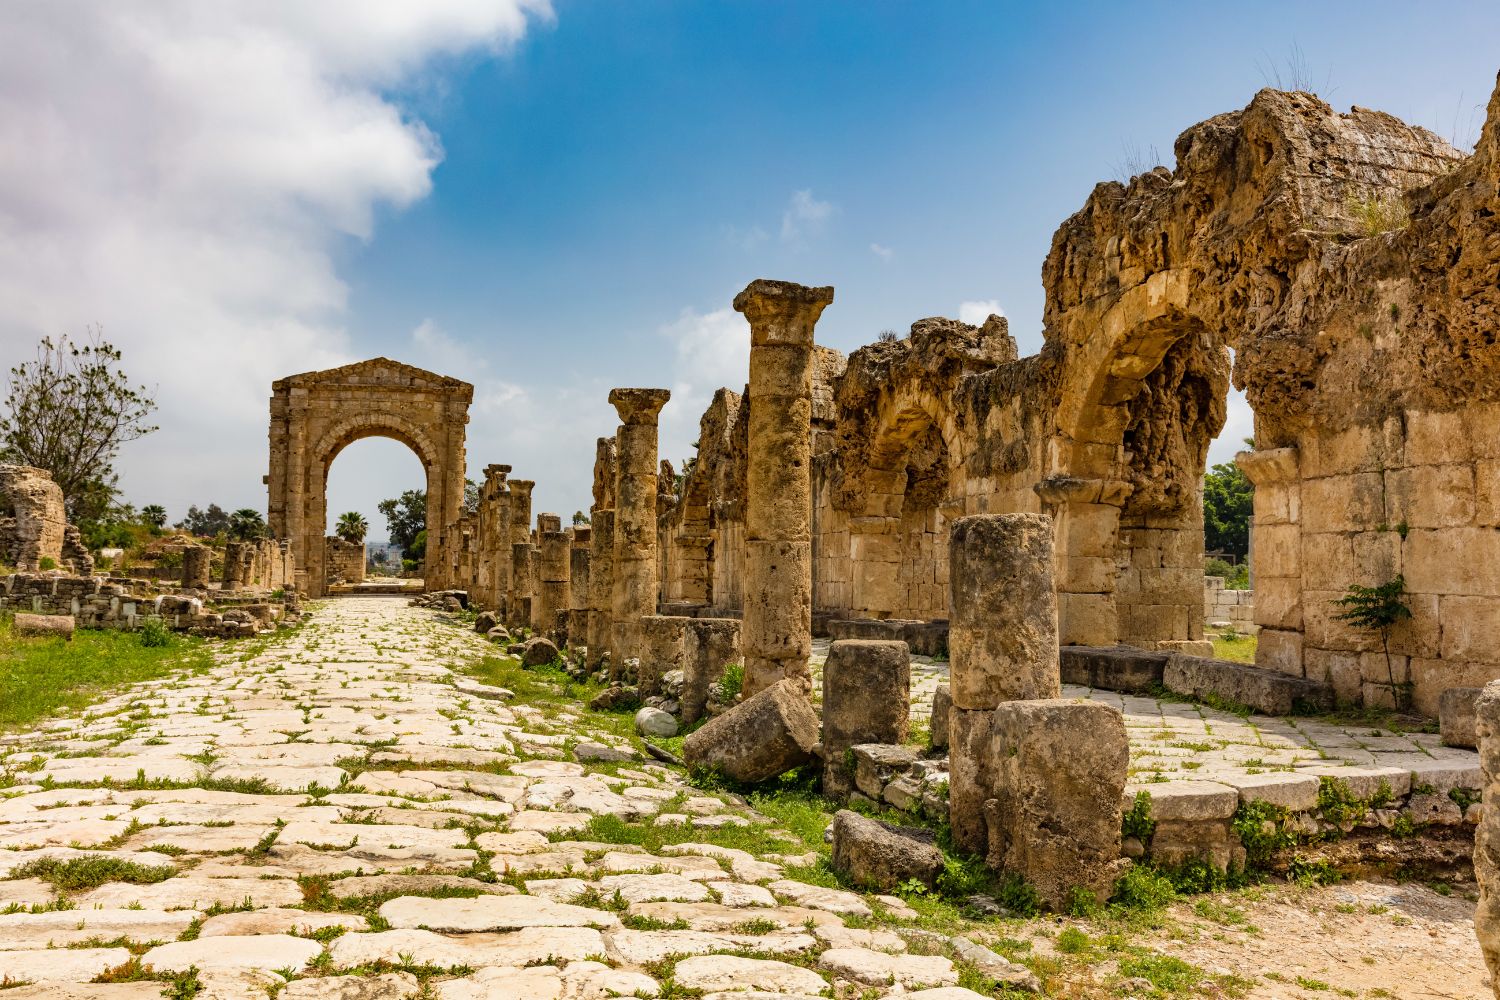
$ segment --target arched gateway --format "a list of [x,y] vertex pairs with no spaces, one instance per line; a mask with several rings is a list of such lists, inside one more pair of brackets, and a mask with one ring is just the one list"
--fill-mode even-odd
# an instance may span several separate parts
[[425,584],[431,590],[449,586],[450,550],[463,505],[465,474],[465,426],[474,388],[469,384],[381,357],[329,370],[293,375],[275,382],[270,403],[269,526],[273,536],[291,539],[299,589],[314,597],[326,594],[325,543],[328,469],[342,449],[358,439],[375,436],[391,438],[409,446],[425,468],[428,503]]

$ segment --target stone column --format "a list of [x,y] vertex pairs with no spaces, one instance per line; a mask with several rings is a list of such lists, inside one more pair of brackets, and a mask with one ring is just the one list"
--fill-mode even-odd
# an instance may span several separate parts
[[1033,487],[1047,513],[1054,519],[1055,561],[1060,644],[1065,645],[1110,646],[1119,642],[1120,620],[1115,584],[1118,576],[1119,525],[1123,506],[1133,488],[1123,481],[1052,476]]
[[[1254,558],[1254,622],[1258,627],[1256,665],[1261,668],[1304,677],[1303,653],[1302,548],[1300,457],[1298,449],[1289,447],[1240,452],[1235,460],[1255,488],[1253,504]],[[1363,697],[1362,678],[1357,670],[1333,671],[1329,679],[1340,699],[1355,701]]]
[[191,545],[183,549],[182,585],[183,589],[206,589],[209,583],[211,550],[204,546]]
[[657,541],[657,476],[658,414],[671,395],[666,389],[616,388],[609,393],[609,402],[615,406],[622,422],[617,434],[617,456],[615,498],[613,592],[614,671],[618,673],[626,660],[641,655],[639,618],[657,613],[658,588]]
[[969,852],[983,852],[987,843],[983,804],[993,796],[994,769],[991,754],[990,728],[995,708],[1007,701],[1058,697],[1061,692],[1051,518],[1036,514],[976,515],[955,520],[951,528],[950,573],[950,821],[955,842]]
[[525,565],[525,561],[517,562],[514,553],[515,544],[530,544],[531,506],[531,496],[535,485],[534,481],[512,480],[508,483],[510,496],[509,507],[509,538],[504,542],[510,567],[507,582],[507,623],[516,626],[529,625],[529,608],[524,615],[517,613],[515,605],[522,592],[530,596],[529,584],[521,570]]
[[952,527],[950,557],[950,686],[954,707],[964,710],[991,710],[1005,701],[1056,698],[1061,695],[1051,518],[1036,514],[976,515],[959,519]]
[[508,618],[507,625],[512,628],[531,627],[533,596],[531,581],[531,567],[533,547],[529,541],[512,543],[511,547],[512,587],[508,602]]
[[[589,668],[596,669],[603,663],[612,645],[615,487],[617,460],[615,437],[598,437],[596,444],[596,459],[594,467],[590,568],[588,632],[586,641]],[[611,663],[618,663],[618,657],[610,657]]]
[[590,562],[591,558],[592,532],[590,525],[575,525],[571,531],[572,541],[569,554],[569,579],[571,599],[568,610],[567,629],[567,643],[572,646],[582,645],[588,641],[588,626],[590,614],[591,590]]
[[[613,635],[614,510],[595,508],[592,515],[592,528],[590,570],[590,611],[587,642],[589,667],[598,667],[611,651]],[[618,658],[610,656],[611,673],[614,677],[618,671]]]
[[1500,800],[1500,680],[1487,684],[1476,701],[1476,730],[1484,796],[1473,854],[1473,865],[1479,888],[1479,899],[1476,911],[1476,934],[1494,985],[1500,982],[1500,808],[1496,808]]
[[846,752],[852,747],[864,743],[903,744],[909,731],[910,675],[910,653],[905,641],[852,639],[832,642],[823,674],[823,715],[822,738],[824,754],[823,793],[831,797],[845,798],[854,788],[854,774]]
[[811,515],[811,430],[814,327],[823,309],[833,300],[833,288],[757,279],[736,296],[733,305],[751,324],[751,344],[748,401],[749,405],[745,580],[743,637],[745,657],[744,693],[747,698],[785,678],[794,678],[807,694],[812,687],[807,665],[811,650],[812,562]]
[[572,532],[561,530],[558,515],[545,514],[538,517],[539,558],[538,621],[540,634],[552,634],[558,630],[558,614],[570,610],[572,601],[570,584]]

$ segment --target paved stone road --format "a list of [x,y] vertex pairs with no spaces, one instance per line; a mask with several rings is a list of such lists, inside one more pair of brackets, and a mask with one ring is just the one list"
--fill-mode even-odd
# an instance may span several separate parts
[[493,650],[481,639],[397,599],[351,598],[322,604],[308,626],[255,654],[232,645],[212,672],[143,686],[93,707],[82,719],[54,722],[0,743],[0,848],[0,978],[23,985],[6,998],[161,996],[160,981],[81,986],[132,961],[161,973],[196,968],[211,997],[370,997],[417,996],[422,985],[412,971],[432,972],[425,995],[445,998],[654,996],[663,977],[711,996],[732,989],[815,996],[837,980],[920,989],[957,983],[949,958],[915,954],[891,931],[846,928],[844,918],[904,905],[787,879],[785,868],[809,861],[684,841],[653,857],[635,846],[570,839],[593,815],[702,828],[769,822],[741,802],[692,790],[666,767],[626,760],[622,740],[591,736],[586,720],[504,700],[505,693],[456,676],[449,665]]

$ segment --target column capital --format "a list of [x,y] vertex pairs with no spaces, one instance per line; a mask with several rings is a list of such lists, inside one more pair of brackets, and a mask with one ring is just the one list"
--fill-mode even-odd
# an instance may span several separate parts
[[767,279],[756,279],[737,295],[733,302],[734,309],[745,315],[751,326],[752,345],[783,344],[810,345],[813,341],[813,329],[823,310],[834,298],[833,286],[810,287],[792,282]]
[[510,480],[507,485],[510,487],[511,491],[525,495],[529,495],[535,486],[535,481],[519,480]]
[[627,425],[643,425],[654,424],[661,409],[670,398],[670,390],[647,388],[614,388],[609,393],[608,402],[614,405],[622,422]]

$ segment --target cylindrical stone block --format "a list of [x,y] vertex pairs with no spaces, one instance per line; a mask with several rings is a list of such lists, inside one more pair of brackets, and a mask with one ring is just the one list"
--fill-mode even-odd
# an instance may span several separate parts
[[899,744],[905,741],[909,731],[910,653],[905,641],[875,640],[839,640],[832,643],[822,677],[822,741],[824,753],[824,794],[839,797],[846,796],[853,789],[853,770],[846,758],[849,747],[866,743]]
[[561,519],[560,515],[553,513],[541,513],[537,515],[537,530],[539,535],[548,532],[556,532],[562,530]]
[[748,697],[786,677],[797,678],[810,691],[810,676],[807,665],[811,650],[811,543],[750,540],[745,543],[746,587],[744,598],[743,644],[745,655],[744,690]]
[[615,670],[625,659],[640,656],[638,619],[656,613],[658,588],[657,537],[657,419],[661,408],[671,397],[667,389],[618,388],[610,391],[609,399],[622,421],[616,435],[616,464],[613,587],[612,603]]
[[1036,514],[974,515],[957,520],[952,527],[950,554],[950,688],[955,709],[990,710],[1007,701],[1055,698],[1061,694],[1056,603],[1053,576],[1053,538],[1050,518]]
[[209,581],[211,550],[205,546],[187,546],[183,551],[182,587],[190,589],[207,589]]
[[985,800],[992,797],[991,734],[993,710],[968,711],[954,708],[949,713],[950,765],[949,796],[950,826],[954,844],[967,853],[982,855],[986,852],[988,841],[983,808]]

